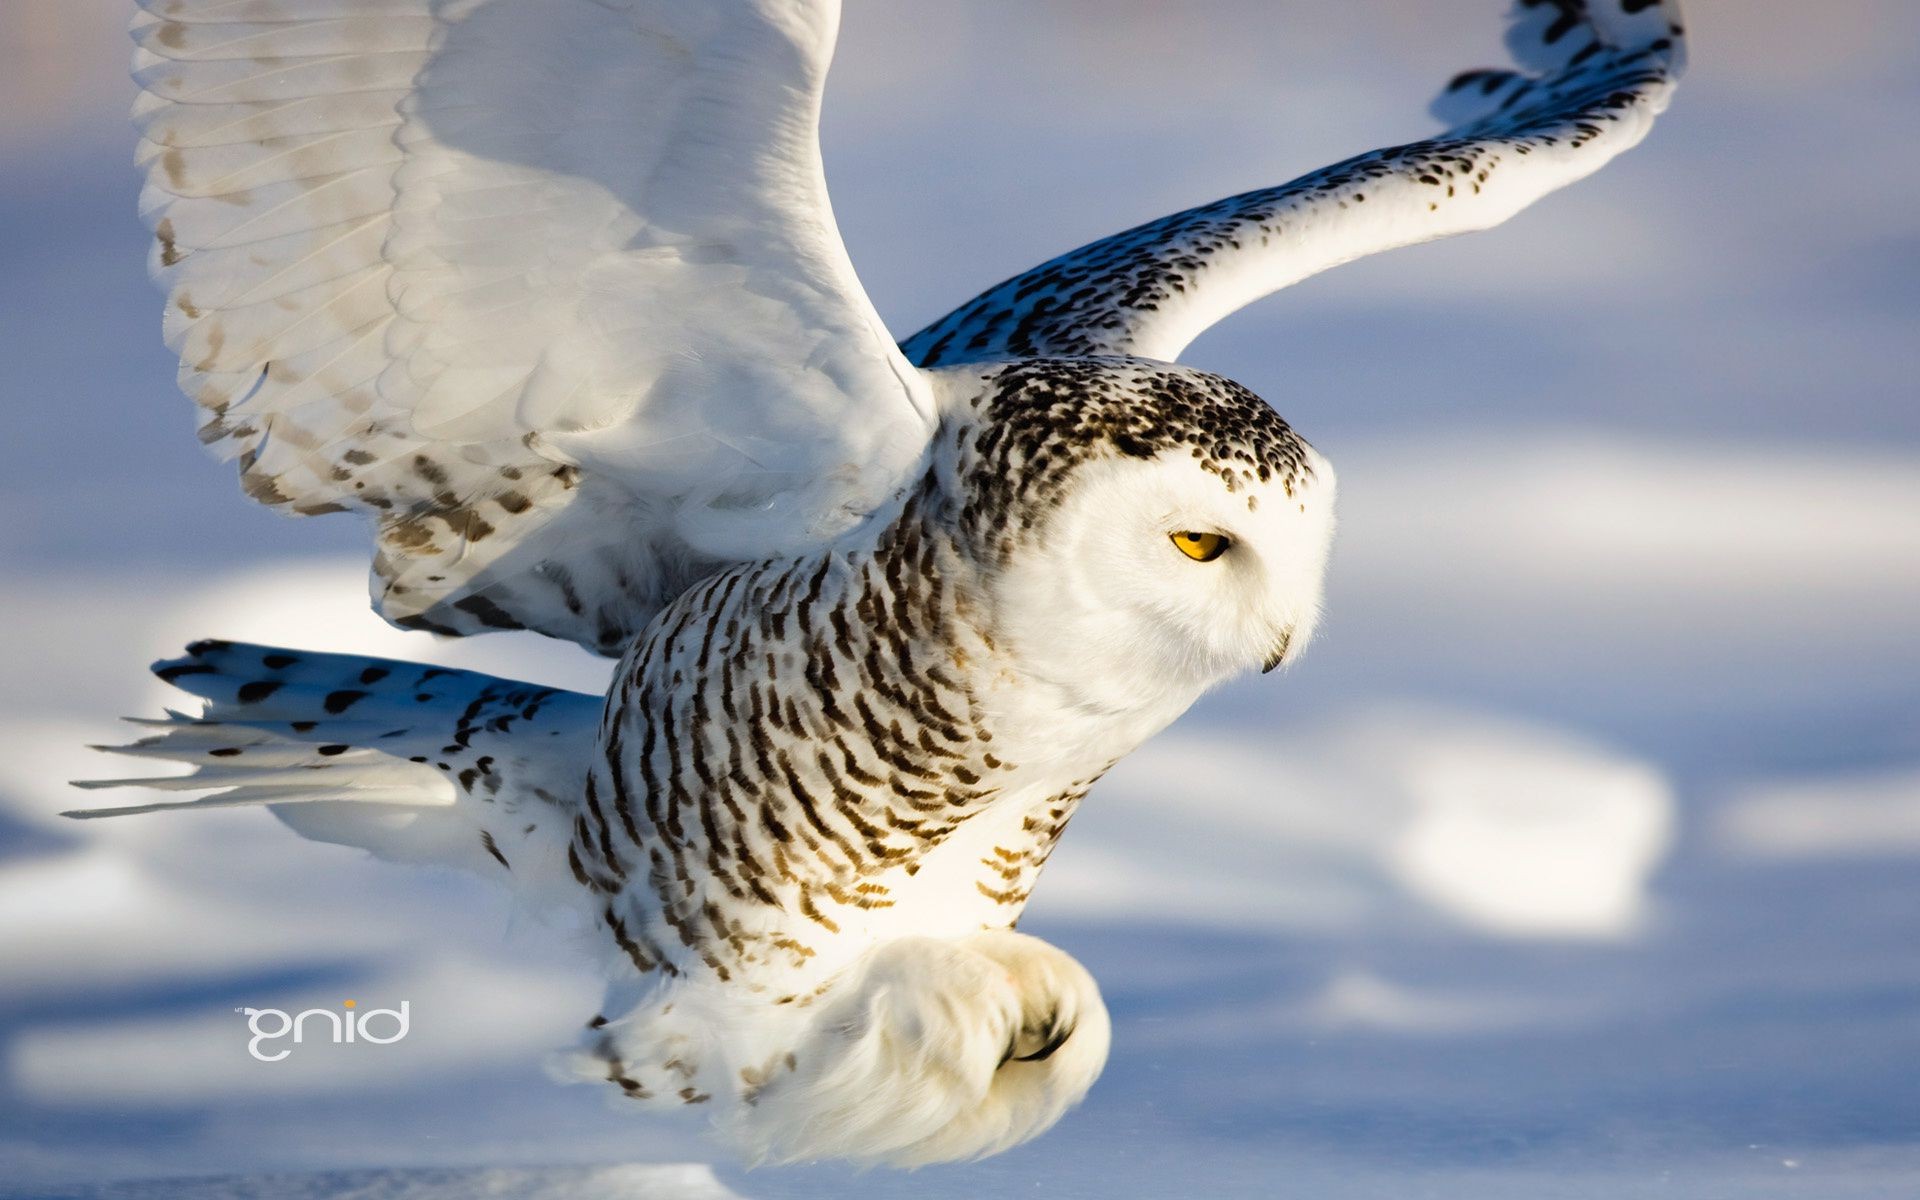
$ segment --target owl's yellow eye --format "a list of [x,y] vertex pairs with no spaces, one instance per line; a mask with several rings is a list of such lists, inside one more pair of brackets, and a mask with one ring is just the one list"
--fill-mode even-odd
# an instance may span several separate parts
[[1173,544],[1189,558],[1199,562],[1210,562],[1216,559],[1230,547],[1230,539],[1219,533],[1187,531],[1178,531],[1170,535]]

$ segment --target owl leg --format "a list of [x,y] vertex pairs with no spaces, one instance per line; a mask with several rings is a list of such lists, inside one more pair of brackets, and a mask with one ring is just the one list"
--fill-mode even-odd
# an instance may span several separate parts
[[1084,1096],[1104,1067],[1111,1041],[1111,1020],[1093,977],[1072,957],[1038,938],[1011,932],[991,932],[964,939],[961,945],[997,964],[1011,982],[1020,1004],[1020,1018],[1010,1033],[983,1101],[963,1112],[938,1131],[896,1155],[896,1160],[918,1163],[977,1157],[1005,1149],[1044,1132]]
[[735,1133],[746,1151],[755,1158],[787,1161],[828,1157],[906,1165],[971,1158],[998,1151],[1043,1132],[1084,1095],[1104,1064],[1110,1036],[1107,1014],[1091,976],[1069,956],[1029,936],[996,932],[963,939],[903,938],[883,944],[870,952],[828,996],[793,1055],[791,1069],[771,1080],[742,1111]]

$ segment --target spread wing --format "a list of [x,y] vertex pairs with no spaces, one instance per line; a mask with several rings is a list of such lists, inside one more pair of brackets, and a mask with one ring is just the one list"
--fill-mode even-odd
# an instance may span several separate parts
[[924,383],[897,350],[854,275],[829,207],[816,132],[821,94],[837,28],[839,0],[145,0],[133,24],[145,214],[154,234],[152,271],[168,294],[165,337],[181,357],[180,385],[204,410],[201,438],[237,461],[248,493],[297,514],[359,509],[376,517],[375,605],[390,621],[452,633],[527,627],[615,654],[665,601],[714,561],[782,553],[833,535],[884,501],[922,452],[932,424]]
[[1472,70],[1456,77],[1433,108],[1452,127],[1435,138],[1360,155],[1287,183],[1175,214],[1070,252],[989,290],[903,343],[910,358],[925,367],[1004,356],[1131,354],[1172,361],[1203,330],[1252,301],[1335,265],[1369,254],[1498,225],[1542,196],[1584,177],[1639,141],[1665,106],[1683,66],[1684,50],[1677,0],[1519,0],[1507,37],[1521,70]]

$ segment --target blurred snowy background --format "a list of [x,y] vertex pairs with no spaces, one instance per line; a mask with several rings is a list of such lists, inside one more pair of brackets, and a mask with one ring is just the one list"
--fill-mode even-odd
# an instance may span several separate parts
[[[73,825],[53,815],[81,799],[60,782],[108,767],[81,747],[166,698],[140,666],[198,635],[386,652],[595,689],[603,666],[526,636],[449,646],[388,630],[365,612],[360,531],[347,518],[288,523],[250,505],[196,446],[143,273],[120,0],[0,2],[0,773],[0,1195],[134,1195],[106,1180],[399,1167],[455,1170],[149,1189],[151,1195],[966,1196],[1892,1197],[1920,1194],[1920,216],[1911,120],[1920,107],[1920,7],[1903,0],[1689,0],[1696,68],[1649,145],[1494,233],[1367,260],[1302,285],[1218,328],[1189,357],[1261,392],[1340,466],[1344,512],[1323,636],[1296,670],[1227,687],[1096,789],[1039,890],[1026,926],[1081,957],[1102,981],[1118,1022],[1113,1062],[1088,1102],[1045,1139],[987,1163],[919,1173],[589,1170],[591,1164],[712,1162],[695,1131],[637,1121],[595,1091],[547,1083],[538,1064],[593,1007],[594,982],[479,883],[388,868],[294,838],[261,812]],[[1093,236],[1430,130],[1423,106],[1452,71],[1498,60],[1499,0],[850,0],[826,135],[838,214],[868,286],[901,335],[991,282]],[[277,1065],[250,1060],[236,1006],[322,1007],[411,1001],[413,1034],[392,1047],[312,1047]],[[580,1170],[470,1173],[509,1164]]]

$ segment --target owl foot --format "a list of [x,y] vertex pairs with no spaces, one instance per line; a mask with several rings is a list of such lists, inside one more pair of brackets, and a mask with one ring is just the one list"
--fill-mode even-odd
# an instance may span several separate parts
[[1021,1000],[1021,1017],[1011,1032],[998,1068],[1012,1064],[1046,1062],[1074,1036],[1090,1000],[1103,1023],[1106,1016],[1096,985],[1077,961],[1036,938],[1008,932],[994,932],[966,939],[960,944],[995,961],[1007,971]]
[[1105,1064],[1111,1025],[1093,979],[1074,959],[1037,939],[1016,933],[990,933],[957,940],[906,938],[876,947],[831,994],[793,1055],[793,1068],[768,1082],[742,1110],[734,1132],[748,1154],[759,1159],[785,1161],[831,1157],[904,1166],[981,1157],[1042,1133],[1084,1095]]

